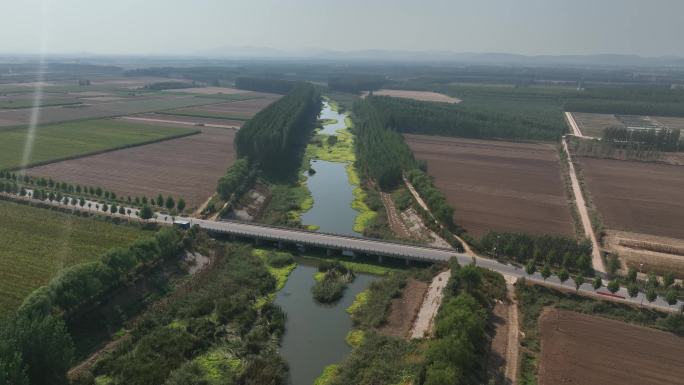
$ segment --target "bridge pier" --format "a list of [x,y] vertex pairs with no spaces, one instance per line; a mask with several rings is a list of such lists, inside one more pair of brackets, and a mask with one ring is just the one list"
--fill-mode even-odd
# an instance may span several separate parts
[[282,241],[278,241],[277,245],[278,249],[283,249],[284,247],[284,242]]
[[326,251],[326,255],[327,257],[331,257],[333,254],[333,249],[329,248],[327,248]]
[[230,234],[229,237],[230,241],[234,241],[233,242],[237,240],[237,236],[234,234]]
[[256,246],[260,246],[261,242],[262,241],[258,238],[254,238],[255,247]]
[[409,258],[405,258],[405,265],[408,266],[410,265],[410,260]]
[[383,263],[383,258],[380,254],[378,257],[378,263],[381,264]]

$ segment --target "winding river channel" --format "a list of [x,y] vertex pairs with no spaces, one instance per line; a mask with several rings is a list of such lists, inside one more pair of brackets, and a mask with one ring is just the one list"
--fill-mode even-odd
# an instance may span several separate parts
[[[308,176],[307,185],[313,197],[314,205],[310,210],[302,214],[302,223],[318,226],[318,231],[343,235],[357,236],[361,235],[352,229],[358,212],[352,208],[354,186],[350,185],[346,167],[347,163],[339,162],[333,162],[317,159],[312,159],[309,167],[315,171],[313,175]],[[333,110],[328,102],[324,102],[320,115],[320,119],[325,120],[333,119],[336,123],[325,124],[318,134],[335,135],[338,131],[346,128],[345,120],[346,115]]]
[[[290,368],[290,384],[295,385],[311,385],[321,374],[326,366],[340,362],[352,351],[344,339],[352,327],[352,321],[346,310],[351,304],[357,294],[366,288],[376,277],[365,274],[357,274],[356,279],[347,287],[342,298],[334,304],[319,304],[313,298],[311,290],[315,283],[314,276],[317,271],[314,259],[298,258],[298,265],[291,273],[285,286],[278,294],[274,302],[287,313],[286,329],[281,345],[280,353],[288,363]],[[307,176],[307,185],[313,197],[314,202],[313,207],[302,215],[302,223],[318,226],[319,231],[354,236],[361,235],[352,230],[358,212],[352,208],[354,186],[350,184],[345,162],[332,162],[313,158],[309,166],[316,172]],[[345,115],[337,113],[326,100],[320,114],[320,120],[335,120],[335,123],[325,124],[318,134],[333,135],[346,128]]]

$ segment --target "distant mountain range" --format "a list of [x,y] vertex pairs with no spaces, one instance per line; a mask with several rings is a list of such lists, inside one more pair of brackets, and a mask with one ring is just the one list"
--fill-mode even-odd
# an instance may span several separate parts
[[532,56],[504,53],[462,53],[450,51],[414,51],[372,50],[341,51],[321,49],[306,49],[289,51],[265,47],[226,46],[214,49],[196,52],[193,56],[229,59],[301,59],[305,58],[318,60],[379,61],[414,62],[446,62],[470,64],[509,65],[571,65],[628,66],[684,66],[684,57],[665,56],[659,57],[644,57],[636,55],[614,54],[580,55],[538,55]]

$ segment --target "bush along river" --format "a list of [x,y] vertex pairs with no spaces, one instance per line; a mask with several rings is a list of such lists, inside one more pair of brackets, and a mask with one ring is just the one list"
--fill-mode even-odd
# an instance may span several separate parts
[[301,216],[302,222],[312,229],[316,229],[323,232],[354,236],[362,235],[365,225],[376,215],[364,203],[365,193],[360,186],[360,182],[353,164],[355,160],[353,134],[349,129],[352,123],[350,118],[345,114],[339,112],[333,101],[324,101],[320,116],[323,128],[318,131],[311,142],[307,147],[305,160],[308,164],[306,184],[313,198],[313,206]]
[[345,341],[346,334],[352,329],[352,321],[346,310],[352,303],[357,294],[365,289],[376,278],[371,275],[357,273],[355,278],[344,291],[341,299],[333,304],[320,304],[313,297],[311,289],[316,282],[314,277],[318,269],[312,262],[299,257],[297,266],[291,273],[285,286],[276,296],[275,303],[280,306],[287,315],[285,331],[281,344],[280,353],[290,366],[290,385],[312,385],[321,374],[326,366],[340,362],[352,351]]

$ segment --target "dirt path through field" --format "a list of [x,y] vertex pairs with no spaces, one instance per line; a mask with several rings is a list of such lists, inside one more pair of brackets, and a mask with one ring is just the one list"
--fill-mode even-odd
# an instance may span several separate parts
[[395,206],[389,194],[384,192],[380,192],[381,199],[385,208],[390,226],[394,234],[402,238],[409,239],[410,237],[410,233],[406,227],[404,223],[399,217]]
[[571,112],[565,112],[565,118],[573,133],[573,135],[580,137],[583,137],[582,133]]
[[422,338],[431,334],[435,318],[443,299],[443,292],[450,277],[451,271],[447,270],[434,277],[428,289],[410,333],[410,338]]
[[506,277],[507,283],[508,310],[507,327],[507,342],[505,358],[506,360],[505,375],[510,385],[515,385],[517,380],[519,349],[519,325],[517,300],[515,296],[515,288],[508,277]]
[[606,271],[601,255],[599,245],[590,220],[588,211],[578,179],[569,149],[565,137],[562,140],[564,150],[567,155],[567,159],[572,188],[575,201],[580,217],[585,234],[590,239],[592,246],[592,264],[595,271],[605,273]]
[[240,129],[240,126],[236,125],[224,125],[208,123],[204,123],[188,121],[170,120],[165,119],[149,118],[128,116],[126,117],[120,117],[119,119],[131,120],[140,121],[162,123],[166,123],[184,125],[195,126],[199,126],[219,128],[236,129]]

